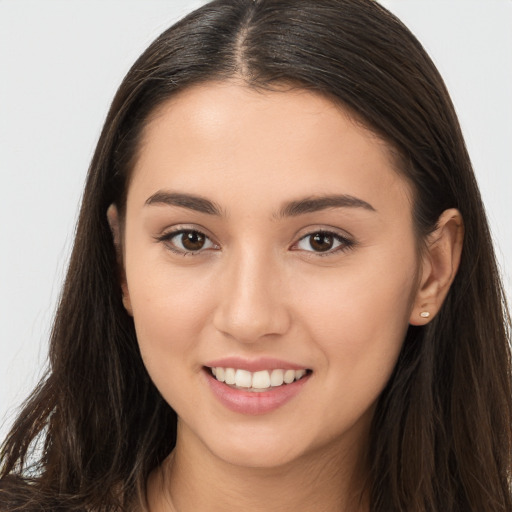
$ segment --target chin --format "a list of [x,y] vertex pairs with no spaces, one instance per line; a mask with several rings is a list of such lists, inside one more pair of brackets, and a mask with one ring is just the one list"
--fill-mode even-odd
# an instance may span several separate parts
[[265,448],[250,446],[240,447],[231,445],[230,449],[220,451],[213,454],[228,464],[240,467],[251,468],[271,469],[281,467],[291,463],[298,459],[301,455],[299,451],[291,449],[287,451],[276,447],[272,444],[268,444]]
[[275,468],[288,464],[301,457],[310,447],[309,440],[300,440],[291,438],[288,432],[284,433],[270,426],[260,428],[242,429],[237,428],[224,430],[221,434],[213,438],[212,434],[202,437],[202,442],[214,457],[232,465],[250,468]]

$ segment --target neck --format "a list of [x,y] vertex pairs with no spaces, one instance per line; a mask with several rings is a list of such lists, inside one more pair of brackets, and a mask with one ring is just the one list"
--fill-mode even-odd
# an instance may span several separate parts
[[244,510],[255,512],[311,512],[367,512],[369,508],[364,492],[366,469],[365,458],[357,442],[349,443],[342,440],[325,448],[316,450],[290,462],[277,467],[267,468],[234,465],[215,456],[202,443],[181,442],[180,427],[176,448],[163,465],[153,472],[148,483],[148,500],[150,512],[228,512]]

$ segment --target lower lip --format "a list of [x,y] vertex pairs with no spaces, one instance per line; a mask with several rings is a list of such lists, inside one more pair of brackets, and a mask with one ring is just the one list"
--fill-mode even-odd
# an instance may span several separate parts
[[289,384],[285,384],[273,388],[269,388],[269,391],[255,392],[244,391],[239,389],[233,388],[215,379],[211,374],[209,370],[205,369],[204,372],[211,390],[216,397],[225,407],[234,412],[249,415],[258,415],[268,413],[277,409],[284,405],[299,393],[309,379],[310,374],[306,375],[299,380]]

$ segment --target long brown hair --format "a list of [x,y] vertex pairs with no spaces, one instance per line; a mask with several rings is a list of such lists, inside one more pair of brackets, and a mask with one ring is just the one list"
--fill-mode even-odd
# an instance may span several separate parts
[[237,76],[250,87],[269,88],[286,82],[324,95],[340,103],[387,142],[400,159],[402,175],[411,182],[414,192],[414,219],[419,241],[433,230],[442,211],[457,207],[463,215],[466,233],[460,268],[442,309],[426,327],[410,326],[395,370],[377,405],[369,447],[371,465],[368,486],[372,512],[427,512],[512,511],[510,486],[511,454],[511,412],[510,323],[484,210],[455,112],[441,77],[419,42],[396,17],[371,0],[216,0],[195,11],[162,34],[135,63],[123,81],[113,101],[90,166],[71,259],[52,333],[49,372],[28,400],[1,449],[0,503],[10,510],[124,510],[136,497],[143,502],[146,477],[175,447],[177,414],[163,401],[142,364],[132,321],[123,308],[117,273],[116,255],[106,216],[107,207],[114,202],[123,211],[129,174],[136,155],[141,131],[154,109],[175,93],[193,84]]

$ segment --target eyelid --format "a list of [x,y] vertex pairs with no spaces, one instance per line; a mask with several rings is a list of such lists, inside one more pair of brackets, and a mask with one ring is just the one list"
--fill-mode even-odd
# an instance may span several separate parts
[[[300,251],[307,254],[308,257],[314,257],[318,256],[323,257],[345,252],[354,248],[357,244],[357,242],[352,235],[349,234],[345,231],[329,226],[314,226],[304,229],[306,230],[301,230],[301,234],[296,235],[295,240],[290,248],[291,250]],[[317,234],[330,235],[342,243],[339,246],[326,251],[305,250],[297,248],[298,244],[306,238]]]
[[[312,226],[302,229],[294,237],[295,240],[289,248],[291,251],[300,251],[307,254],[308,257],[323,256],[328,256],[353,249],[358,244],[353,236],[345,231],[338,228],[322,225],[324,226]],[[213,249],[220,250],[220,245],[215,239],[215,237],[209,234],[209,230],[197,225],[175,225],[164,230],[158,235],[154,236],[155,242],[164,243],[169,250],[177,254],[184,256],[194,256],[202,254]],[[170,240],[176,236],[189,232],[195,232],[201,234],[215,246],[195,251],[181,249],[170,243]],[[297,245],[308,236],[312,236],[318,233],[331,236],[340,242],[340,246],[324,251],[305,250],[297,248]]]
[[172,233],[176,234],[177,232],[184,231],[193,231],[198,232],[206,236],[211,239],[215,238],[209,229],[200,224],[177,223],[170,225],[158,230],[158,234],[153,237],[156,239],[164,237]]
[[214,245],[214,249],[220,248],[220,244],[216,242],[214,237],[207,233],[209,232],[201,226],[193,225],[177,225],[164,229],[160,234],[155,236],[154,238],[156,242],[165,244],[166,248],[172,252],[182,256],[196,256],[211,250],[212,247],[201,249],[194,251],[179,248],[172,244],[171,241],[174,237],[184,233],[191,232],[198,233],[202,235]]

